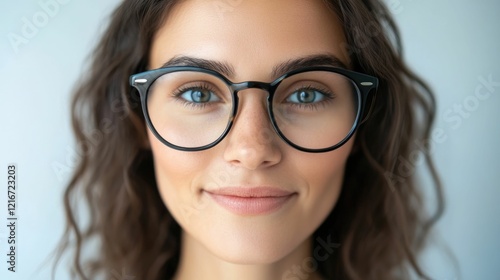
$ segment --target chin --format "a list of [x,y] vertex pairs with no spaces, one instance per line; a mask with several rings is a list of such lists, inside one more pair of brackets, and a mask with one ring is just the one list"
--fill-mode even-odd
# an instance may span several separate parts
[[265,230],[260,231],[258,225],[252,229],[243,231],[241,230],[226,231],[222,234],[217,234],[218,240],[206,240],[206,248],[219,258],[230,263],[245,265],[261,265],[272,264],[278,262],[301,248],[305,242],[296,235],[286,234],[293,232],[298,233],[298,230],[284,230],[280,229],[275,225],[274,229],[279,229],[270,233],[269,228]]
[[286,252],[278,250],[274,250],[271,248],[267,250],[261,250],[262,248],[250,248],[244,251],[226,250],[217,255],[219,258],[229,263],[240,265],[268,265],[276,263],[287,256],[289,252]]

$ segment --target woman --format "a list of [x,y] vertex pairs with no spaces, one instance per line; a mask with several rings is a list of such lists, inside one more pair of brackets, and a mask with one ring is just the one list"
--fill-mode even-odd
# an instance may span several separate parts
[[[75,238],[74,272],[78,278],[96,279],[99,275],[115,280],[120,272],[141,279],[406,279],[413,275],[429,279],[417,262],[417,255],[425,243],[430,227],[442,211],[440,186],[428,154],[417,154],[422,143],[427,143],[434,114],[434,99],[428,87],[406,67],[401,58],[398,32],[382,1],[298,1],[181,1],[125,0],[113,14],[111,23],[96,50],[91,70],[78,89],[73,102],[73,127],[84,156],[64,195],[68,224],[62,246],[67,249],[72,233]],[[411,161],[422,155],[430,168],[438,195],[438,213],[427,218],[413,169],[401,167],[401,160]],[[73,198],[83,191],[90,210],[90,224],[85,228],[76,219]],[[98,257],[84,262],[81,256],[84,245],[94,238],[99,241]]]

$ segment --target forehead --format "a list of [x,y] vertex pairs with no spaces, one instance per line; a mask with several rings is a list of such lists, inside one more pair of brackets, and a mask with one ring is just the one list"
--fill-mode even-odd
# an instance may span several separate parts
[[[234,0],[230,1],[186,0],[179,3],[169,12],[164,23],[153,38],[149,60],[149,68],[158,68],[167,61],[176,56],[182,55],[225,62],[233,66],[236,70],[237,75],[246,76],[251,75],[256,78],[267,79],[267,75],[276,64],[299,57],[318,54],[328,54],[336,56],[348,66],[349,62],[341,48],[346,44],[341,24],[334,12],[329,9],[322,0]],[[260,73],[258,77],[254,75]]]

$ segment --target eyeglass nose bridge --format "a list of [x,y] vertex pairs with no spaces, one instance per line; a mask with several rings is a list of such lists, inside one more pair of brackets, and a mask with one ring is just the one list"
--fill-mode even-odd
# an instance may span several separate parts
[[273,98],[274,92],[279,83],[274,82],[270,83],[255,81],[246,81],[244,82],[236,83],[232,83],[228,84],[229,88],[233,91],[233,101],[234,106],[233,111],[228,128],[227,133],[231,129],[234,123],[235,118],[238,113],[239,101],[238,93],[243,90],[248,89],[260,89],[268,93],[266,100],[267,102],[266,107],[269,120],[274,131],[279,135],[275,121],[271,110],[270,100]]
[[235,94],[240,91],[245,89],[249,89],[254,88],[261,89],[266,91],[270,94],[273,92],[270,92],[274,89],[272,85],[269,83],[262,82],[256,81],[245,81],[247,82],[235,83],[230,85],[231,88]]

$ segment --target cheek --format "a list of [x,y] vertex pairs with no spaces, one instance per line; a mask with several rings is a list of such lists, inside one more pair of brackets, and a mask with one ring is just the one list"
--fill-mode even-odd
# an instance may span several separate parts
[[193,196],[196,191],[197,183],[206,167],[210,165],[208,152],[187,152],[179,151],[169,148],[159,141],[153,135],[149,134],[150,143],[153,154],[156,179],[158,188],[163,201],[170,212],[178,222],[182,225],[186,215],[201,204],[197,196]]
[[304,181],[303,183],[307,186],[304,191],[303,200],[303,221],[308,221],[313,224],[319,226],[332,210],[336,204],[342,187],[346,162],[352,148],[352,139],[339,149],[331,152],[320,154],[303,154],[301,159],[296,161],[295,169],[299,175]]

